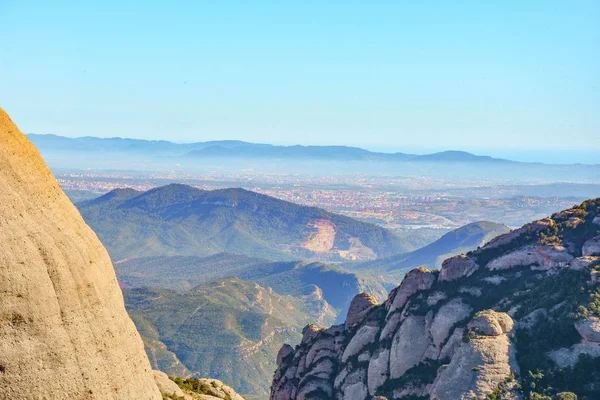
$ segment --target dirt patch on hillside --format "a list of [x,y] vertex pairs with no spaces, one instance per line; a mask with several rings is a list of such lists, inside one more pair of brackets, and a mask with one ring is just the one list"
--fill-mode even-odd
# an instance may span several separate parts
[[309,227],[317,229],[317,231],[312,233],[303,244],[303,247],[311,251],[319,253],[325,253],[331,251],[334,245],[336,232],[334,224],[331,221],[323,219],[318,219],[309,224]]

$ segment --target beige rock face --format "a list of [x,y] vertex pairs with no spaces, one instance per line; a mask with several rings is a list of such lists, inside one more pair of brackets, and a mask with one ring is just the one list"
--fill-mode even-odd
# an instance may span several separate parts
[[[482,398],[489,394],[515,370],[516,365],[514,349],[506,333],[499,333],[494,329],[490,329],[494,336],[481,335],[471,339],[468,343],[463,343],[454,355],[449,365],[441,371],[429,390],[431,399],[441,400]],[[478,326],[489,326],[497,324],[501,331],[505,332],[508,328],[512,329],[513,323],[511,318],[505,313],[496,313],[490,310],[489,312],[482,312],[470,323]]]
[[161,394],[164,394],[168,396],[174,396],[182,397],[186,400],[192,400],[191,396],[185,394],[177,384],[168,378],[168,377],[164,372],[160,371],[154,370],[153,375],[158,388]]
[[390,354],[390,378],[395,379],[401,377],[407,370],[416,365],[423,359],[423,356],[429,345],[429,335],[426,330],[425,317],[415,316],[409,316],[402,324],[393,339]]
[[442,263],[441,271],[439,279],[442,281],[449,281],[458,279],[463,277],[467,277],[471,275],[479,268],[476,262],[472,259],[464,255],[457,255],[459,256],[452,257],[446,260]]
[[0,395],[10,399],[161,399],[139,335],[125,310],[123,300],[109,256],[97,238],[62,191],[36,149],[18,129],[4,111],[0,109],[0,233],[0,363],[3,367],[0,377]]
[[448,338],[451,328],[458,322],[468,317],[471,312],[471,308],[462,302],[460,298],[451,301],[440,308],[431,325],[430,332],[433,342],[436,348],[439,348],[442,343]]
[[208,393],[205,395],[201,395],[193,394],[191,397],[195,400],[244,400],[244,398],[233,390],[232,388],[222,382],[218,380],[212,379],[199,379],[200,382],[205,384],[208,389]]
[[596,317],[591,317],[589,318],[580,320],[575,323],[575,327],[578,332],[582,338],[586,341],[591,342],[600,343],[600,318]]
[[379,332],[379,328],[375,326],[371,326],[365,325],[358,330],[349,343],[346,348],[342,356],[342,362],[345,362],[348,358],[360,353],[362,349],[375,340]]
[[378,304],[376,299],[371,295],[367,293],[360,293],[355,296],[351,303],[349,307],[345,324],[346,330],[356,325],[363,320],[366,315],[372,308]]
[[469,328],[481,334],[489,336],[496,336],[510,332],[513,329],[514,323],[512,319],[508,314],[501,312],[496,312],[492,310],[486,310],[477,313],[473,319],[468,325]]
[[508,233],[497,237],[491,240],[485,247],[489,249],[499,247],[509,243],[518,238],[522,235],[529,232],[538,232],[546,229],[556,224],[551,218],[545,218],[540,220],[529,223],[520,228],[519,228]]
[[430,271],[424,268],[416,268],[407,273],[400,286],[391,293],[388,302],[389,314],[404,307],[409,297],[418,291],[428,289],[432,286],[435,281],[435,275]]
[[553,246],[533,245],[524,247],[495,259],[488,264],[487,268],[491,270],[502,270],[522,266],[534,265],[539,269],[547,269],[566,266],[573,258],[562,246]]

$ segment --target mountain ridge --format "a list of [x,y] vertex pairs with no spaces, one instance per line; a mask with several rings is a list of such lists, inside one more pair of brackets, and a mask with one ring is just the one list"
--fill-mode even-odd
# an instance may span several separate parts
[[350,259],[373,259],[381,256],[394,254],[409,249],[408,245],[388,230],[372,224],[355,220],[314,207],[307,207],[243,189],[233,188],[207,191],[180,184],[173,184],[149,190],[140,194],[133,192],[113,191],[94,200],[78,203],[77,207],[105,244],[114,260],[144,256],[191,255],[204,256],[224,252],[233,252],[255,257],[279,260],[311,259],[325,261],[334,261]]
[[89,137],[70,138],[51,134],[35,134],[31,133],[27,136],[42,149],[47,149],[75,151],[122,151],[147,152],[159,155],[177,155],[191,158],[209,156],[214,157],[289,158],[335,160],[359,160],[405,162],[475,162],[523,164],[523,162],[478,155],[465,151],[453,150],[442,151],[429,154],[393,153],[376,152],[353,146],[320,145],[291,145],[287,146],[247,142],[235,140],[212,141],[191,143],[176,143],[163,140],[151,140],[120,138],[107,138]]
[[384,303],[379,304],[361,294],[353,300],[344,325],[321,328],[313,324],[304,327],[302,343],[295,348],[284,344],[278,355],[278,366],[273,379],[271,400],[287,400],[295,398],[361,400],[421,399],[446,400],[483,398],[512,400],[591,399],[600,396],[600,236],[600,198],[586,201],[574,207],[496,237],[480,248],[445,260],[440,270],[412,269]]

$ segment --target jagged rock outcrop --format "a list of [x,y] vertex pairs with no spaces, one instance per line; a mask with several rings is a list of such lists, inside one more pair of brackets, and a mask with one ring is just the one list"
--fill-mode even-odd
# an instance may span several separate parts
[[372,308],[378,304],[376,299],[371,295],[367,293],[360,293],[354,297],[354,298],[351,302],[347,315],[345,324],[346,330],[354,326],[358,323],[362,321],[365,316]]
[[528,266],[533,265],[539,268],[547,269],[565,266],[574,258],[563,246],[532,245],[521,248],[495,259],[486,266],[491,270],[499,270],[521,266]]
[[518,370],[515,351],[508,333],[512,330],[513,321],[506,313],[496,313],[490,309],[478,314],[468,326],[474,334],[468,342],[462,343],[447,366],[440,368],[439,374],[428,391],[431,399],[465,399],[483,398],[491,393],[514,372]]
[[464,255],[460,255],[458,256],[452,257],[446,260],[442,263],[441,271],[439,279],[443,281],[449,281],[458,279],[463,277],[467,277],[473,274],[479,267],[476,262],[472,259]]
[[[311,328],[310,333],[292,353],[286,346],[273,379],[271,400],[305,399],[369,400],[381,397],[391,400],[414,398],[446,400],[482,398],[521,399],[522,392],[549,395],[570,391],[589,398],[600,398],[600,376],[595,375],[594,368],[582,366],[579,356],[600,357],[600,308],[597,304],[600,293],[596,278],[600,273],[600,258],[584,253],[582,246],[600,235],[600,226],[594,222],[600,214],[600,198],[500,236],[472,253],[447,259],[439,272],[420,268],[410,271],[383,304],[375,305],[358,298],[350,323],[335,328],[335,334],[322,329]],[[320,368],[315,356],[308,356],[316,352],[328,361],[326,369]],[[549,384],[539,379],[559,373],[559,378]],[[541,365],[547,366],[541,375],[538,371]]]
[[161,399],[139,335],[125,310],[123,300],[109,256],[95,235],[63,192],[36,149],[18,129],[4,111],[0,110],[0,248],[0,399]]
[[491,249],[501,247],[507,244],[511,243],[525,235],[531,233],[535,233],[546,230],[550,227],[555,226],[555,221],[550,218],[545,218],[527,224],[520,228],[514,230],[504,235],[501,235],[487,243],[485,247],[488,249]]
[[396,288],[390,295],[391,301],[385,304],[390,313],[402,308],[406,303],[409,297],[418,291],[428,289],[434,284],[436,277],[432,272],[424,268],[417,268],[407,273],[401,285]]

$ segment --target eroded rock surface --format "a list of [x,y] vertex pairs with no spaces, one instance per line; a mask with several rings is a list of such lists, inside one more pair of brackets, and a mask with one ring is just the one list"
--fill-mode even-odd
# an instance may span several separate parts
[[345,324],[346,330],[354,326],[360,322],[372,308],[378,304],[374,296],[367,293],[361,293],[356,295],[352,301],[349,308]]
[[161,399],[140,337],[124,308],[124,303],[109,256],[94,233],[85,223],[77,210],[63,192],[36,149],[14,124],[4,111],[0,109],[0,282],[0,396],[7,399]]
[[471,276],[479,267],[475,261],[471,258],[464,255],[459,255],[445,260],[442,264],[440,276],[439,280],[445,281],[449,281],[459,279],[459,278]]
[[[591,304],[600,294],[595,285],[600,269],[596,264],[597,256],[581,255],[581,246],[600,233],[592,221],[600,210],[600,200],[593,200],[549,218],[534,222],[498,238],[466,255],[453,257],[444,262],[440,272],[419,268],[410,271],[402,282],[380,306],[358,298],[355,312],[350,313],[347,329],[337,330],[335,334],[315,330],[310,340],[301,344],[278,368],[273,383],[272,399],[287,400],[301,398],[295,394],[302,390],[305,397],[345,400],[424,398],[443,400],[486,398],[519,399],[524,397],[518,392],[525,382],[518,382],[521,371],[517,361],[533,362],[537,357],[518,358],[514,347],[526,344],[548,346],[542,352],[560,368],[576,365],[581,354],[600,358],[600,317],[593,316],[597,309]],[[538,341],[539,334],[560,335],[565,326],[554,323],[566,319],[579,331],[581,338],[569,348],[555,348],[551,341]],[[327,341],[332,343],[325,357],[330,361],[324,373],[315,378],[314,371],[321,371],[317,365],[304,367],[310,354],[326,351],[321,344]],[[535,363],[522,373],[535,372],[539,365]],[[589,317],[577,320],[574,310]],[[586,378],[596,383],[594,373],[590,371]],[[305,390],[304,382],[311,382],[311,391]],[[579,368],[577,374],[585,374],[587,370]],[[586,381],[579,376],[574,381]],[[515,329],[514,317],[519,323]]]
[[574,258],[563,246],[531,245],[519,249],[504,255],[490,262],[486,267],[491,270],[502,270],[522,266],[531,266],[546,269],[562,267],[568,264]]

